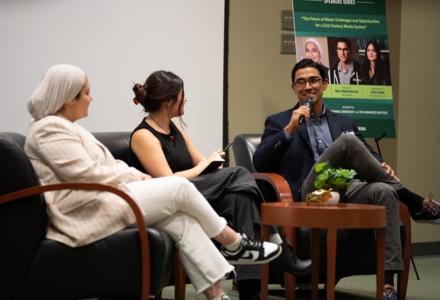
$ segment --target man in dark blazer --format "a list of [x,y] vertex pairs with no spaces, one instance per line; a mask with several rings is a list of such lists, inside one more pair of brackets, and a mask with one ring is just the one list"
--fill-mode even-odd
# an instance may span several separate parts
[[[387,219],[386,234],[386,251],[384,299],[396,299],[393,277],[395,273],[403,269],[399,228],[399,199],[409,207],[413,220],[420,222],[439,223],[439,203],[430,197],[425,199],[409,191],[394,174],[393,169],[388,165],[384,161],[365,140],[355,123],[351,118],[331,111],[324,105],[322,97],[328,83],[323,70],[320,65],[310,59],[304,59],[295,65],[292,71],[292,89],[299,101],[293,108],[270,116],[266,119],[264,131],[261,142],[254,154],[253,162],[256,170],[260,172],[274,172],[282,175],[289,184],[295,201],[305,201],[306,195],[315,190],[314,183],[316,176],[315,163],[327,162],[335,168],[354,169],[359,177],[346,189],[340,191],[341,197],[341,202],[380,205],[385,206]],[[304,104],[309,99],[313,102],[310,110]],[[304,123],[300,122],[300,118],[304,118]]]

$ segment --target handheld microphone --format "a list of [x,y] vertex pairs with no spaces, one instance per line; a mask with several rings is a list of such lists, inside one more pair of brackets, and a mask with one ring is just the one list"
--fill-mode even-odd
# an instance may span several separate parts
[[[310,112],[311,109],[313,104],[313,100],[311,98],[307,98],[304,103],[304,104],[302,105],[307,107]],[[302,125],[303,124],[305,120],[304,116],[300,116],[299,121],[299,125]]]

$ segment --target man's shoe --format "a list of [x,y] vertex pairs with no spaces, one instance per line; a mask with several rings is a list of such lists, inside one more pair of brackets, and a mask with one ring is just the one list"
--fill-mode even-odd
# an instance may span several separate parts
[[302,260],[298,259],[293,250],[292,246],[285,241],[283,241],[280,246],[282,247],[282,251],[281,255],[270,263],[271,268],[273,268],[277,270],[281,270],[289,273],[297,277],[300,277],[308,275],[311,273],[311,259],[306,260]]
[[383,297],[384,295],[384,300],[398,300],[397,295],[397,294],[394,287],[390,285],[385,285],[384,290]]
[[228,262],[233,265],[238,265],[261,264],[267,263],[277,258],[281,254],[282,250],[280,246],[273,243],[267,242],[260,240],[256,240],[248,238],[244,233],[242,239],[240,245],[237,250],[233,251],[228,250],[222,245],[221,252]]
[[426,198],[426,199],[428,203],[429,204],[424,207],[423,207],[422,211],[418,213],[415,213],[410,211],[410,214],[413,220],[418,223],[423,223],[440,224],[440,203],[432,199],[433,197],[433,193],[430,193],[428,198]]

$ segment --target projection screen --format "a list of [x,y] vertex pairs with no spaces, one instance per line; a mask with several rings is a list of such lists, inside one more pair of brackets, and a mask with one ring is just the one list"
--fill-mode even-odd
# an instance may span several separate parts
[[53,65],[63,63],[77,65],[85,71],[89,78],[93,98],[88,117],[77,122],[92,132],[113,131],[132,131],[144,116],[141,105],[133,105],[132,83],[143,83],[149,74],[160,69],[174,72],[184,80],[187,102],[183,119],[187,125],[186,130],[199,149],[206,157],[213,150],[222,147],[223,92],[224,1],[212,0],[131,0],[117,1],[95,0],[16,0],[0,2],[0,38],[1,42],[0,69],[0,132],[10,131],[27,134],[28,123],[31,117],[26,108],[26,103],[46,70]]

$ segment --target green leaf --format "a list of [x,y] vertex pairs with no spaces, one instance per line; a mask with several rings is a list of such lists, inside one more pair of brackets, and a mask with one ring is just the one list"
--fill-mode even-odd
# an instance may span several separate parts
[[352,182],[352,180],[357,173],[353,170],[349,170],[340,168],[338,169],[334,168],[327,163],[329,162],[323,162],[315,166],[315,171],[317,172],[317,176],[315,180],[314,184],[317,189],[327,189],[327,190],[331,188],[336,191],[342,188],[349,186]]

